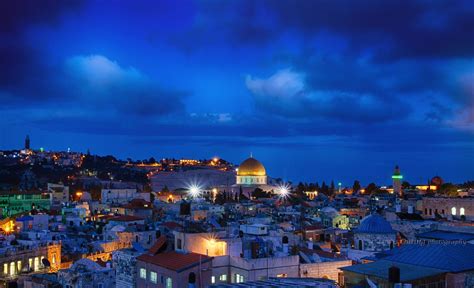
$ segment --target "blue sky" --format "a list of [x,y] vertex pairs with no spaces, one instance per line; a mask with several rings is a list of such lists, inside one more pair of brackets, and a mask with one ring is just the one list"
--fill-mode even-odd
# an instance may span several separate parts
[[281,1],[83,1],[21,0],[1,2],[0,7],[0,94],[2,120],[0,126],[0,149],[20,148],[25,135],[30,134],[33,147],[64,150],[69,147],[74,150],[142,159],[150,157],[203,158],[218,156],[239,163],[251,153],[265,164],[270,175],[296,181],[341,181],[349,186],[355,179],[387,185],[394,166],[398,164],[410,182],[424,182],[437,173],[448,181],[461,182],[474,179],[474,23],[474,5],[472,1]]

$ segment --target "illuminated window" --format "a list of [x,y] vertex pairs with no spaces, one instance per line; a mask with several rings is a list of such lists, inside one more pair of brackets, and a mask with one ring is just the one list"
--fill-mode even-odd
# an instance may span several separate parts
[[35,257],[34,260],[34,271],[38,271],[40,267],[39,266],[39,257]]
[[461,216],[465,215],[465,209],[464,208],[460,208],[460,214]]
[[244,278],[243,275],[237,274],[235,274],[235,281],[236,283],[240,283],[244,282]]
[[281,273],[283,274],[277,274],[277,278],[286,278],[288,275],[285,273]]
[[456,212],[456,207],[452,207],[451,212],[452,215],[456,215],[457,211]]
[[29,258],[28,263],[29,267],[27,268],[30,270],[32,270],[33,266],[33,259],[31,258]]
[[52,256],[52,264],[56,264],[56,253],[53,253]]
[[147,278],[147,273],[145,268],[140,268],[140,278],[145,279]]
[[17,271],[19,271],[20,272],[22,268],[22,261],[17,261]]
[[40,260],[40,264],[41,268],[44,268],[45,267],[43,263],[43,259],[46,257],[42,256],[41,256]]
[[15,270],[16,272],[15,266],[15,262],[11,262],[10,265],[10,275],[13,276],[15,275]]
[[215,276],[212,276],[211,279],[211,283],[213,283],[214,285],[215,281]]
[[223,274],[219,276],[219,280],[222,281],[227,281],[227,274]]
[[3,268],[3,274],[7,275],[8,273],[8,264],[6,263],[4,263]]
[[150,280],[151,282],[156,284],[157,282],[157,273],[152,271],[151,273],[150,271]]
[[167,279],[166,277],[166,288],[172,288],[172,280],[169,276]]

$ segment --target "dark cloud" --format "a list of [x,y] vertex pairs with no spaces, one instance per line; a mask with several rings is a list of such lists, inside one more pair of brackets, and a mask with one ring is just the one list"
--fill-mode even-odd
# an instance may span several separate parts
[[29,43],[25,38],[25,33],[32,27],[36,25],[57,25],[64,13],[78,9],[81,5],[81,1],[72,0],[70,1],[64,1],[44,0],[40,1],[32,0],[20,0],[16,1],[0,1],[0,89],[16,89],[30,79],[39,77],[45,74],[46,66],[41,59],[42,55],[37,48],[37,43]]

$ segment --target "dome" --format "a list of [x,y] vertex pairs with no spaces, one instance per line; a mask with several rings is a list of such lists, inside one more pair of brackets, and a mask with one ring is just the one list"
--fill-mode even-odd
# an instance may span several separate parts
[[444,183],[443,179],[439,176],[436,176],[431,179],[431,184],[433,185],[440,186]]
[[381,216],[376,214],[372,214],[363,218],[359,226],[356,230],[355,232],[358,233],[384,234],[389,234],[396,233],[396,231],[392,229],[392,227],[390,223]]
[[266,176],[266,171],[263,165],[259,161],[254,158],[248,158],[240,164],[237,173],[238,176]]

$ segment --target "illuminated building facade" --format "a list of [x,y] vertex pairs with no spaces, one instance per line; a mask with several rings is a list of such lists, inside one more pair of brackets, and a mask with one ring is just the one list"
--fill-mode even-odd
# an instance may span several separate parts
[[61,242],[51,242],[47,243],[36,244],[33,246],[10,246],[1,249],[0,254],[1,279],[4,281],[8,281],[17,278],[20,273],[37,273],[41,272],[45,273],[50,272],[56,272],[60,268],[61,262]]
[[267,185],[267,177],[265,167],[259,161],[252,157],[250,157],[241,163],[237,171],[236,182],[237,185]]
[[44,209],[49,210],[52,202],[51,195],[50,193],[45,193],[38,191],[19,192],[11,191],[4,191],[0,193],[0,208],[4,216],[8,216],[32,210],[33,208],[38,209]]

